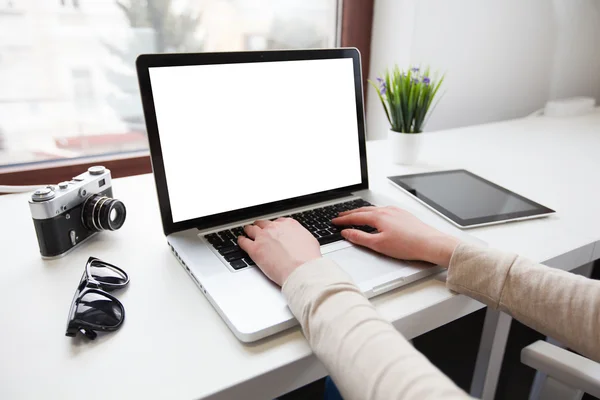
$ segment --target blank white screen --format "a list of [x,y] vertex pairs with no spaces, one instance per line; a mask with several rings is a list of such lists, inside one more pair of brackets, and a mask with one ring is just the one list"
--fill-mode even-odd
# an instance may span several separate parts
[[149,72],[172,212],[173,223],[361,183],[358,131],[352,59],[311,60],[149,68]]

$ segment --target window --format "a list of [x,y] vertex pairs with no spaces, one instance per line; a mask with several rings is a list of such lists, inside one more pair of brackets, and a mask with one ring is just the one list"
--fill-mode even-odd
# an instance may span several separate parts
[[[338,43],[338,0],[0,0],[0,169],[22,165],[28,168],[44,161],[66,161],[99,156],[144,153],[147,149],[145,126],[138,90],[134,62],[138,54],[157,52],[187,52],[335,47]],[[38,164],[41,169],[47,164]]]

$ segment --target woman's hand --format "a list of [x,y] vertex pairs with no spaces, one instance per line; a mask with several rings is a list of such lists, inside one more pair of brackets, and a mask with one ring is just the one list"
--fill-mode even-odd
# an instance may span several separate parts
[[296,220],[289,218],[280,218],[275,221],[256,221],[254,225],[246,225],[244,229],[249,238],[242,236],[238,237],[238,244],[256,263],[266,276],[279,285],[282,286],[293,271],[304,263],[321,257],[320,246],[317,240],[303,227]]
[[378,252],[398,259],[411,260],[421,260],[448,267],[453,251],[459,243],[458,239],[443,233],[424,223],[410,213],[397,207],[366,207],[344,212],[337,218],[333,219],[333,223],[339,225],[368,225],[375,228],[380,232],[372,234],[353,229],[345,229],[341,232],[343,237],[352,243],[366,247]]

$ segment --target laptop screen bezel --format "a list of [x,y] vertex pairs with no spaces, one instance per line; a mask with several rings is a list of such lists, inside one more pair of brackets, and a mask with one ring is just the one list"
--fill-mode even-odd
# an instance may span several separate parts
[[[308,205],[340,197],[359,190],[368,189],[368,179],[365,138],[364,106],[360,54],[356,48],[340,48],[332,49],[240,52],[218,53],[156,54],[144,54],[137,58],[136,65],[141,97],[147,130],[153,174],[155,181],[163,228],[165,235],[193,228],[202,230],[221,225],[266,214]],[[149,72],[149,68],[158,67],[202,65],[307,60],[334,59],[347,58],[353,61],[355,95],[361,175],[361,183],[297,197],[177,222],[173,221],[172,213],[156,116]],[[197,184],[194,180],[195,174],[190,170],[189,182],[191,186]]]

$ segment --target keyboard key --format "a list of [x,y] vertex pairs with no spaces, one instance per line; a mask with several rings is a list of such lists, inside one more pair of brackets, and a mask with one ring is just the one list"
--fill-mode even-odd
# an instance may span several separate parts
[[324,236],[328,236],[332,234],[328,231],[326,230],[320,230],[315,233],[322,237]]
[[343,238],[340,233],[336,233],[325,237],[322,237],[318,238],[320,245],[323,245],[343,240]]
[[231,262],[230,261],[230,265],[236,270],[238,270],[247,267],[247,264],[242,260],[239,259]]
[[251,258],[247,257],[243,259],[248,265],[253,266],[257,264],[251,259]]
[[315,238],[319,238],[320,237],[317,233],[313,232],[311,232],[312,234]]
[[314,225],[315,228],[319,230],[322,230],[327,228],[327,224],[326,226],[325,223],[318,223]]
[[351,208],[347,205],[345,205],[344,203],[336,206],[336,210],[339,212],[341,212],[349,210]]
[[230,246],[218,250],[219,253],[224,256],[230,254],[234,253],[240,250],[238,246]]
[[230,240],[235,240],[236,238],[233,234],[229,233],[230,234],[225,234],[221,235],[222,240],[226,242]]
[[218,250],[223,249],[221,248],[229,247],[233,245],[230,239],[227,241],[221,241],[217,243],[213,243],[213,247]]
[[229,262],[237,260],[244,258],[245,254],[244,254],[241,252],[237,251],[226,255],[224,256],[225,260]]
[[221,240],[219,236],[218,236],[214,233],[206,235],[205,234],[205,238],[209,243],[214,244],[220,242],[221,242]]

